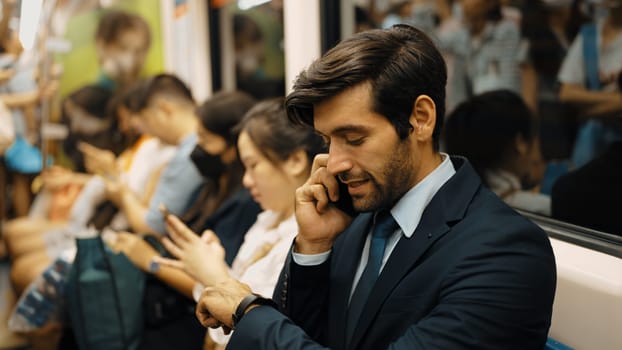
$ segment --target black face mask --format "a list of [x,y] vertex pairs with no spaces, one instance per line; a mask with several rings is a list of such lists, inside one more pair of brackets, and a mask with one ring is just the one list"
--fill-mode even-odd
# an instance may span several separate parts
[[205,151],[204,149],[197,145],[194,149],[190,156],[191,159],[197,169],[202,176],[208,179],[212,179],[216,180],[223,174],[226,169],[226,165],[222,161],[220,155],[212,155]]

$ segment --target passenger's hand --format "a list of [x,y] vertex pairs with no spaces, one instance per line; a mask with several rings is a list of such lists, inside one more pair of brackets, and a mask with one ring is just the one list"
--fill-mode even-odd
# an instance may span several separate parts
[[162,242],[166,249],[177,259],[157,258],[156,261],[163,265],[173,267],[182,270],[199,282],[206,286],[214,285],[229,277],[228,268],[224,260],[225,252],[217,237],[213,232],[208,230],[200,237],[192,231],[174,215],[170,214],[165,216],[165,222],[170,238],[164,237]]
[[0,83],[3,83],[7,81],[13,77],[15,73],[15,70],[11,68],[7,68],[5,69],[0,69]]
[[116,164],[116,156],[110,151],[101,149],[84,142],[79,142],[78,148],[84,156],[85,167],[90,173],[115,177],[118,172]]
[[103,179],[105,186],[105,192],[106,198],[114,203],[117,207],[122,208],[123,206],[123,197],[125,192],[129,190],[125,185],[118,181],[112,180],[104,177]]
[[40,87],[39,92],[39,99],[42,100],[46,100],[50,99],[57,94],[57,93],[59,89],[59,84],[58,80],[52,80],[48,82],[45,85]]
[[127,256],[132,263],[144,271],[148,273],[150,264],[154,257],[159,256],[158,252],[139,236],[129,232],[118,232],[114,241],[108,242],[113,251],[117,253],[122,253]]
[[230,278],[218,284],[205,288],[197,304],[196,311],[196,317],[204,327],[217,328],[221,326],[227,335],[233,327],[233,322],[232,317],[241,301],[252,292],[250,287],[232,278]]
[[41,176],[42,186],[46,189],[51,191],[55,191],[64,187],[69,184],[74,182],[75,175],[72,171],[62,167],[58,166],[52,166],[43,170]]
[[315,156],[310,177],[305,184],[296,190],[296,217],[299,228],[299,232],[295,244],[295,251],[304,254],[315,254],[330,250],[335,239],[353,221],[350,216],[335,207],[332,203],[337,200],[339,195],[338,180],[327,170],[328,153]]

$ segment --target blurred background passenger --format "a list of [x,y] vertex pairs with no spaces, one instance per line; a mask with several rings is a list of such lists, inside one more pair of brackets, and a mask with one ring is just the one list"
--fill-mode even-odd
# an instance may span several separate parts
[[559,85],[557,77],[559,70],[568,50],[578,31],[581,24],[586,21],[587,17],[579,15],[578,8],[579,1],[567,0],[533,0],[524,2],[522,18],[521,31],[529,46],[528,52],[529,70],[526,83],[531,85],[529,95],[536,102],[531,106],[539,117],[541,146],[544,158],[548,160],[559,159],[567,159],[570,154],[576,131],[576,126],[573,115],[570,110],[559,101]]
[[[582,122],[578,131],[572,154],[572,166],[578,168],[603,152],[606,147],[611,143],[622,139],[622,96],[618,82],[622,69],[622,0],[592,0],[596,15],[593,23],[585,24],[571,46],[561,68],[558,78],[561,84],[559,96],[561,101],[570,104],[577,112],[579,118]],[[596,14],[604,13],[602,17]]]
[[544,174],[544,164],[541,157],[536,122],[531,112],[519,95],[506,89],[477,95],[457,106],[447,119],[444,132],[444,141],[447,153],[462,155],[468,159],[482,179],[483,183],[507,203],[513,207],[550,216],[550,198],[538,192],[538,186]]
[[392,1],[392,3],[384,17],[381,26],[383,28],[389,28],[394,25],[402,23],[405,24],[414,25],[413,20],[413,10],[414,2],[410,0],[395,0],[397,1]]
[[439,45],[444,54],[452,55],[453,69],[448,82],[448,103],[447,110],[451,111],[457,104],[475,95],[488,91],[499,89],[508,89],[520,94],[522,90],[521,79],[521,65],[525,59],[521,42],[520,29],[515,21],[503,17],[501,2],[497,0],[461,0],[462,18],[462,26],[452,30],[439,31]]
[[137,80],[145,61],[146,56],[151,44],[151,36],[149,27],[143,18],[137,15],[117,10],[112,10],[103,14],[98,23],[95,35],[96,49],[101,71],[96,83],[110,90],[126,87]]
[[125,137],[135,141],[117,156],[111,150],[84,143],[79,146],[84,154],[85,166],[89,173],[77,173],[58,167],[49,168],[42,174],[43,186],[35,201],[28,217],[14,219],[6,223],[5,241],[8,247],[12,264],[12,281],[15,289],[20,292],[43,271],[55,257],[74,246],[74,238],[94,223],[96,228],[111,227],[115,229],[128,229],[128,221],[116,207],[105,201],[105,184],[103,178],[114,179],[124,184],[137,197],[144,201],[148,202],[161,169],[173,156],[174,150],[172,146],[163,145],[156,139],[146,135],[136,137],[135,132],[123,121],[128,118],[125,105],[128,94],[114,100],[108,111],[118,121],[113,124],[118,126]]
[[263,2],[250,8],[241,6],[239,2],[230,2],[228,6],[233,16],[233,28],[235,55],[236,87],[250,94],[254,97],[260,99],[285,95],[285,68],[284,47],[283,4],[282,0],[272,0]]
[[120,152],[123,144],[118,143],[119,137],[119,131],[113,116],[108,113],[107,106],[112,96],[112,92],[97,85],[87,85],[73,92],[62,101],[61,108],[61,121],[68,129],[68,135],[63,141],[63,150],[71,164],[71,168],[79,172],[85,172],[84,158],[78,147],[80,143],[84,142],[102,149],[110,150],[117,156]]
[[374,23],[370,17],[368,13],[364,8],[360,6],[355,6],[355,27],[354,32],[356,33],[367,30],[374,29],[375,27]]
[[116,204],[123,212],[128,219],[129,225],[134,232],[143,233],[165,234],[164,221],[159,208],[163,204],[173,213],[180,215],[190,207],[204,181],[189,157],[196,145],[198,121],[194,113],[196,107],[191,91],[178,77],[168,74],[161,74],[144,80],[130,101],[129,109],[132,114],[132,120],[135,126],[147,134],[157,138],[162,142],[176,147],[176,151],[171,160],[162,171],[153,195],[148,203],[143,202],[123,183],[113,180],[104,179],[106,183],[107,198]]
[[[9,193],[9,198],[0,198],[3,201],[8,200],[7,208],[10,216],[17,217],[26,216],[32,200],[31,185],[34,178],[42,169],[42,156],[39,146],[39,133],[40,121],[38,110],[44,100],[48,99],[56,92],[57,82],[52,79],[44,82],[41,78],[40,73],[37,69],[39,55],[34,49],[25,50],[19,38],[17,29],[13,22],[18,2],[14,0],[7,0],[2,2],[2,10],[0,21],[0,99],[3,103],[12,113],[12,125],[15,137],[10,147],[2,154],[0,170],[0,177],[6,176],[7,180],[0,189],[2,194]],[[4,206],[0,205],[3,210],[0,214],[0,218],[4,218]]]

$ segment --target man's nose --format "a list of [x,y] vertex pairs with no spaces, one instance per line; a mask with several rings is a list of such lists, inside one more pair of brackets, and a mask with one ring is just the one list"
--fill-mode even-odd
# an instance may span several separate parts
[[341,147],[332,143],[329,148],[329,155],[326,167],[330,174],[337,176],[340,173],[349,171],[352,168],[353,164],[347,152]]

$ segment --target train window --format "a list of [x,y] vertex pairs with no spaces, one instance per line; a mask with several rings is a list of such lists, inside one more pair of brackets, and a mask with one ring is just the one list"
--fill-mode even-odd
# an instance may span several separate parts
[[[334,33],[323,33],[324,43],[333,43],[353,32],[405,23],[413,25],[425,31],[436,40],[448,63],[447,110],[442,143],[450,153],[465,155],[476,168],[488,186],[511,205],[520,210],[587,228],[591,232],[605,232],[622,236],[622,222],[616,216],[619,212],[618,198],[622,198],[622,126],[622,108],[619,103],[622,87],[622,30],[601,39],[602,25],[622,15],[622,7],[609,9],[609,14],[597,5],[578,6],[576,1],[549,2],[509,0],[484,1],[430,0],[341,0],[338,5],[332,2],[331,7],[340,11],[339,20],[324,10],[322,25]],[[589,28],[595,22],[595,40],[605,40],[607,49],[599,53],[600,60],[588,63],[583,57],[584,28]],[[516,108],[507,108],[499,104],[499,90],[510,90],[523,102],[507,97]],[[495,43],[494,34],[501,26],[515,34],[513,39]],[[457,107],[468,103],[470,111],[478,110],[470,115]],[[596,77],[588,76],[587,64],[592,64]],[[464,125],[476,125],[476,120],[486,126],[479,125],[467,130]],[[576,96],[590,96],[590,103]],[[582,83],[590,79],[595,82],[588,86]],[[460,131],[449,135],[452,126]]]
[[282,1],[273,0],[269,1],[245,0],[236,1],[213,1],[210,5],[212,52],[219,53],[218,57],[212,56],[214,75],[220,75],[220,81],[215,82],[214,90],[235,88],[245,91],[258,98],[281,96],[285,95],[285,70],[283,40],[284,36],[283,27],[283,6]]

